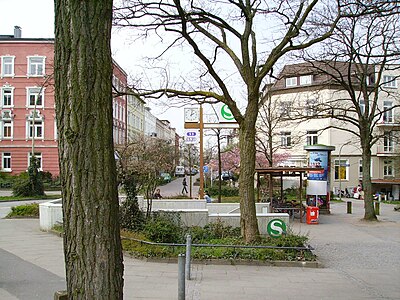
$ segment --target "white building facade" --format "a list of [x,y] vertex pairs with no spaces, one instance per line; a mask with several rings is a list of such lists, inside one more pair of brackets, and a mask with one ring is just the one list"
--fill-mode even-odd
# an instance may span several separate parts
[[[328,102],[342,104],[341,100],[349,98],[347,91],[333,84],[327,84],[327,76],[320,73],[306,63],[286,66],[281,73],[279,78],[270,89],[269,94],[273,102],[278,104],[280,113],[287,116],[286,121],[282,121],[273,144],[279,145],[279,152],[288,154],[286,161],[281,165],[302,167],[308,165],[307,152],[303,147],[307,145],[322,145],[335,146],[331,159],[331,190],[336,193],[341,189],[348,189],[350,193],[353,188],[362,182],[362,165],[360,141],[354,134],[337,128],[358,129],[347,122],[340,122],[334,118],[313,119],[312,116],[316,114],[320,104]],[[379,138],[378,142],[372,147],[371,172],[373,191],[382,193],[393,199],[399,199],[400,175],[400,148],[399,144],[400,118],[400,101],[399,79],[400,71],[388,71],[383,74],[381,82],[383,82],[377,103],[377,110],[376,125],[371,135]],[[360,109],[365,109],[365,103],[360,99]],[[349,107],[348,113],[352,115],[352,108]],[[310,116],[306,121],[303,116]]]

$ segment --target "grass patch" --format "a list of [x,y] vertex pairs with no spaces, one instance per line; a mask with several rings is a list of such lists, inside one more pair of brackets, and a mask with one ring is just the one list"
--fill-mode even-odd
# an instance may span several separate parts
[[394,201],[383,201],[382,203],[386,204],[399,205],[400,205],[400,201],[396,201],[398,200]]
[[9,201],[20,201],[33,200],[52,199],[58,199],[62,196],[60,195],[46,195],[44,196],[28,197],[24,197],[6,196],[0,196],[0,202]]
[[[224,196],[222,197],[221,198],[221,202],[224,203],[239,203],[240,201],[240,196],[232,196],[228,197]],[[218,198],[218,196],[212,198],[215,202]]]
[[39,204],[37,203],[32,203],[30,204],[22,205],[13,207],[11,208],[11,212],[5,217],[7,218],[38,218],[39,216]]

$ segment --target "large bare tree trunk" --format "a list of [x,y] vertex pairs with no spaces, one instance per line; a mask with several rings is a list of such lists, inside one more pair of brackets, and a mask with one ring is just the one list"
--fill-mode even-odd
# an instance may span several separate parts
[[259,240],[259,232],[256,214],[255,203],[254,178],[255,170],[255,155],[256,157],[255,137],[256,133],[255,124],[257,117],[257,101],[253,101],[250,105],[250,101],[246,112],[246,116],[240,125],[239,134],[240,160],[240,175],[239,180],[240,204],[241,218],[240,216],[241,226],[241,233],[247,243]]
[[369,221],[378,220],[375,213],[373,200],[372,189],[371,176],[370,172],[371,168],[371,142],[369,136],[369,129],[371,125],[366,125],[361,127],[361,136],[362,158],[362,174],[363,178],[362,183],[363,183],[364,199],[364,219]]
[[112,9],[112,0],[97,1],[55,0],[55,70],[57,123],[59,132],[59,145],[60,171],[62,186],[64,230],[64,249],[68,295],[69,299],[123,299],[123,266],[118,214],[118,196],[116,180],[116,169],[112,136],[112,65],[110,45]]

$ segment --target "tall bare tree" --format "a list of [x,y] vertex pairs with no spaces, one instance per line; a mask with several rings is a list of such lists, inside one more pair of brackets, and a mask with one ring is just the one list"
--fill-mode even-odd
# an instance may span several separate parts
[[118,215],[118,198],[112,129],[112,65],[110,45],[112,12],[112,0],[98,1],[59,0],[55,2],[55,86],[57,125],[59,134],[59,158],[63,205],[64,237],[64,249],[68,299],[123,299],[123,264]]
[[201,103],[218,101],[228,105],[239,125],[239,138],[241,158],[240,188],[241,230],[245,241],[250,242],[259,239],[259,234],[255,210],[254,176],[255,170],[255,125],[260,105],[260,89],[266,76],[271,73],[277,61],[289,52],[306,48],[330,36],[339,17],[340,4],[331,1],[327,4],[320,0],[304,1],[254,1],[250,0],[194,1],[166,0],[153,1],[132,0],[123,2],[124,6],[115,10],[115,21],[120,26],[129,26],[138,30],[142,29],[143,36],[158,35],[163,42],[172,41],[159,52],[163,53],[175,47],[189,47],[190,52],[185,52],[185,57],[193,54],[192,71],[194,78],[181,77],[181,81],[170,84],[170,78],[165,78],[164,85],[147,92],[139,91],[143,95],[151,95],[194,99]]
[[[338,89],[333,98],[318,104],[317,113],[311,118],[330,118],[334,120],[329,127],[349,132],[353,134],[360,144],[362,155],[362,179],[365,207],[364,220],[376,220],[373,202],[373,193],[371,181],[371,150],[373,146],[382,142],[390,131],[392,142],[399,133],[392,130],[397,128],[389,125],[397,122],[385,120],[389,115],[393,115],[394,110],[400,106],[399,94],[397,89],[389,88],[397,86],[396,82],[400,77],[400,67],[399,63],[400,55],[400,35],[398,31],[400,24],[400,1],[370,1],[366,3],[362,1],[356,1],[346,6],[347,17],[339,22],[334,35],[323,43],[318,50],[303,56],[310,64],[304,68],[312,68],[316,73],[325,76],[325,86]],[[383,121],[387,123],[384,131],[377,126]],[[385,106],[383,99],[390,102],[391,106]]]

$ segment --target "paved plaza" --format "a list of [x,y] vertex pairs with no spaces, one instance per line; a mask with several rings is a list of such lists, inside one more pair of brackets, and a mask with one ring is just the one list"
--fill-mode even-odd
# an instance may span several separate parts
[[[192,280],[186,282],[186,299],[230,299],[378,299],[400,299],[400,213],[393,211],[393,205],[381,204],[381,221],[372,224],[361,221],[363,213],[363,201],[353,200],[353,214],[346,214],[346,203],[332,203],[332,215],[321,215],[319,225],[308,225],[297,221],[291,226],[294,231],[310,235],[310,242],[324,267],[318,268],[252,266],[213,265],[192,264]],[[54,235],[39,231],[39,220],[12,220],[0,219],[0,300],[35,300],[53,299],[54,291],[65,289],[65,279],[62,246],[62,239]],[[178,268],[176,263],[157,263],[125,257],[125,286],[124,295],[125,299],[177,299],[178,292],[177,279]]]

